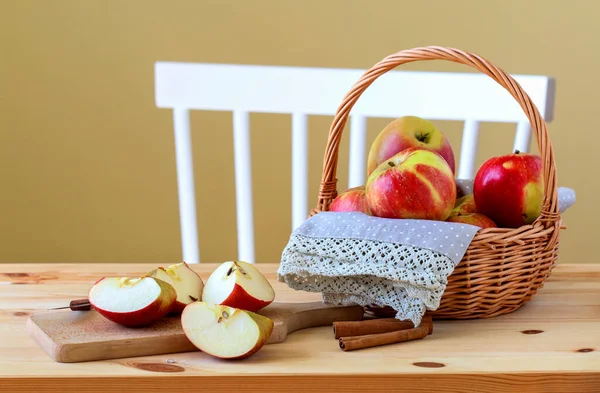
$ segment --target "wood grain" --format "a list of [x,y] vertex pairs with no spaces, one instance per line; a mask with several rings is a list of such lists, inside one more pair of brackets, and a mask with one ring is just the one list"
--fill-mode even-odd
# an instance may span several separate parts
[[233,383],[218,376],[203,376],[201,380],[175,372],[159,378],[126,378],[111,377],[99,379],[45,378],[37,380],[6,379],[1,387],[12,393],[29,392],[40,392],[39,387],[44,386],[44,392],[55,393],[95,393],[99,391],[116,392],[154,391],[185,392],[234,392],[289,393],[307,392],[390,393],[396,392],[427,393],[433,392],[446,393],[463,393],[470,391],[481,393],[600,393],[600,378],[598,374],[574,373],[560,375],[534,374],[460,374],[456,375],[448,374],[436,375],[435,379],[420,375],[411,374],[393,375],[381,375],[311,376],[278,375],[264,376],[246,376]]
[[[30,336],[55,361],[68,363],[123,358],[196,351],[197,349],[188,339],[182,329],[180,316],[168,316],[149,326],[137,328],[130,328],[116,324],[108,320],[95,311],[79,311],[62,310],[36,313],[29,316],[27,330]],[[363,316],[363,308],[359,306],[328,306],[321,302],[291,303],[275,302],[258,312],[274,321],[274,328],[267,344],[281,343],[286,339],[287,335],[299,330],[307,328],[330,325],[335,321],[354,321],[361,320]]]
[[[532,301],[514,313],[488,319],[465,321],[436,321],[434,334],[422,340],[350,352],[341,352],[329,326],[297,331],[280,344],[266,346],[255,355],[245,360],[234,362],[215,359],[199,351],[72,364],[55,363],[28,335],[24,327],[30,314],[66,304],[73,298],[85,296],[90,285],[103,275],[129,275],[150,270],[151,265],[81,264],[0,264],[0,390],[13,392],[32,391],[121,391],[125,383],[129,392],[157,389],[188,391],[201,390],[240,391],[320,391],[325,387],[340,391],[403,391],[481,392],[600,392],[600,264],[558,265],[544,286]],[[297,292],[275,281],[276,264],[260,264],[260,268],[274,284],[279,302],[307,302],[320,300],[320,294]],[[192,266],[206,279],[216,264]]]

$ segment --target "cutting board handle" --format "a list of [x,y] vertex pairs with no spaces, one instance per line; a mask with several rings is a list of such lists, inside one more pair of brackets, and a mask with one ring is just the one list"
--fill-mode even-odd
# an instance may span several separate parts
[[337,306],[324,304],[320,302],[309,302],[307,303],[275,303],[260,312],[260,314],[267,316],[274,320],[276,325],[271,336],[267,343],[276,343],[283,342],[290,333],[303,329],[315,327],[331,325],[336,321],[346,321],[363,320],[364,310],[362,306]]

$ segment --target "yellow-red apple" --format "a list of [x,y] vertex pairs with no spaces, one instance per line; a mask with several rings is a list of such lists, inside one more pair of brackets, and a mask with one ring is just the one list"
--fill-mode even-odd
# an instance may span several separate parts
[[241,261],[229,261],[223,263],[214,270],[209,277],[204,287],[202,298],[203,301],[208,303],[228,306],[241,309],[255,312],[265,307],[273,301],[275,297],[275,293],[271,285],[268,281],[256,267],[249,263]]
[[367,203],[373,215],[388,218],[426,219],[443,221],[448,218],[456,202],[456,183],[451,169],[443,157],[436,153],[425,149],[417,148],[409,148],[391,157],[376,168],[367,180],[366,189]]
[[480,167],[475,176],[473,191],[477,211],[489,217],[500,227],[514,228],[534,222],[541,213],[544,194],[544,184],[542,170],[542,159],[536,155],[517,152],[513,154],[490,158]]
[[476,213],[459,213],[451,216],[445,221],[450,222],[461,223],[468,224],[481,227],[482,229],[489,228],[496,228],[497,226],[495,222],[488,217],[482,214]]
[[111,278],[105,277],[96,282],[89,291],[88,299],[93,308],[107,319],[125,326],[136,327],[148,325],[157,321],[169,313],[175,304],[177,296],[174,287],[164,281],[151,277],[131,278],[127,277]]
[[432,122],[415,116],[406,116],[394,120],[387,125],[377,136],[372,144],[368,155],[367,170],[368,176],[382,163],[396,154],[408,148],[417,147],[433,151],[441,155],[445,159],[454,174],[455,168],[455,162],[453,150],[448,140],[442,132],[436,128]]
[[473,193],[462,197],[457,198],[454,209],[452,211],[451,215],[465,214],[474,213],[478,213],[476,208]]
[[336,212],[360,212],[371,215],[366,201],[365,186],[360,186],[358,187],[351,188],[341,193],[333,200],[329,206],[329,211]]

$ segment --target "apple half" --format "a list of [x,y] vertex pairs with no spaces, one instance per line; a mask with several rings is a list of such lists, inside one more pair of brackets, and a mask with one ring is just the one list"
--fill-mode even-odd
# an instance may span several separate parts
[[94,284],[89,292],[88,299],[93,308],[107,319],[119,324],[130,327],[138,327],[148,325],[157,321],[170,312],[174,305],[177,296],[174,287],[164,281],[151,277],[131,278],[127,277],[111,278],[105,277]]
[[273,331],[274,323],[270,318],[248,311],[221,305],[211,304],[204,302],[194,302],[185,308],[181,317],[181,322],[185,335],[198,349],[210,355],[224,359],[242,359],[254,354],[264,346]]
[[275,299],[275,293],[271,285],[258,269],[249,263],[241,261],[229,261],[223,263],[212,272],[207,281],[204,287],[202,298],[204,302],[232,307],[255,312],[269,305]]
[[164,281],[173,286],[177,294],[177,299],[171,313],[181,313],[186,306],[191,302],[201,300],[204,284],[200,276],[189,267],[185,262],[181,262],[167,267],[167,268],[160,267],[149,272],[148,276],[154,277]]

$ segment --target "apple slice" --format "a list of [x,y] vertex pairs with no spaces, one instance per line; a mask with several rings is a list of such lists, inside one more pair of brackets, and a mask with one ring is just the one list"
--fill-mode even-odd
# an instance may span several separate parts
[[166,282],[174,287],[177,294],[177,299],[171,313],[181,313],[186,306],[191,302],[201,300],[204,284],[200,276],[189,267],[185,262],[181,262],[167,267],[167,268],[160,267],[148,273],[149,276],[157,278]]
[[252,312],[231,307],[203,302],[194,302],[185,308],[181,317],[181,322],[185,335],[198,349],[212,356],[225,359],[239,359],[247,357],[255,353],[262,348],[269,338],[275,323],[269,318]]
[[158,320],[170,312],[174,305],[177,296],[174,287],[159,279],[151,277],[131,278],[127,277],[109,278],[104,277],[96,283],[89,292],[89,301],[93,308],[106,318],[119,324],[131,327],[137,327],[150,324]]
[[203,291],[202,300],[208,303],[214,304],[225,305],[232,307],[255,312],[269,305],[275,299],[275,293],[271,285],[265,277],[252,264],[241,261],[230,261],[222,264],[213,271],[207,281]]

